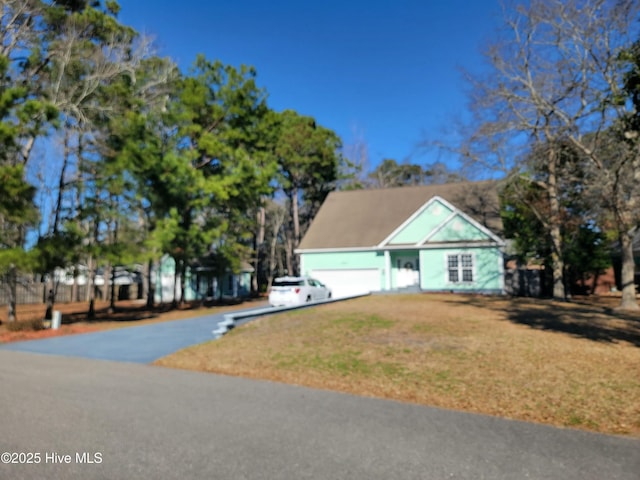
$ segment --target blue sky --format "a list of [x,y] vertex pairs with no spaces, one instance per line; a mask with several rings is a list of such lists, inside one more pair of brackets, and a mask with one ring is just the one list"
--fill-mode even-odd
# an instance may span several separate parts
[[336,131],[347,145],[362,141],[368,146],[369,170],[385,157],[422,164],[436,160],[436,154],[422,152],[416,147],[424,137],[439,138],[453,119],[464,114],[467,100],[460,67],[476,72],[481,66],[480,51],[483,43],[492,37],[500,14],[499,0],[327,0],[316,2],[285,0],[260,1],[256,0],[121,0],[120,20],[142,32],[155,36],[158,54],[172,57],[185,71],[199,52],[232,65],[248,64],[256,67],[258,85],[267,89],[269,106],[276,110],[293,109],[302,114],[315,117],[319,124]]

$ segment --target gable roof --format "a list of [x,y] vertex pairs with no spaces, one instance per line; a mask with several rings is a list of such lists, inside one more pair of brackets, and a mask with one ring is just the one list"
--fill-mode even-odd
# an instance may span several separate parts
[[371,248],[380,244],[435,196],[441,197],[480,224],[499,236],[502,232],[502,225],[499,214],[498,181],[484,181],[379,189],[344,191],[336,191],[329,194],[299,245],[298,250],[306,250],[330,248]]

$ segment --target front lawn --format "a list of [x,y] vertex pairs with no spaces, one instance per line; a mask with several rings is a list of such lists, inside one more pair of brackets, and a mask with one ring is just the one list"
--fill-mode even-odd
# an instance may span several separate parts
[[261,318],[233,330],[222,339],[186,349],[155,363],[165,366],[270,380],[358,394],[602,432],[640,435],[640,313],[614,312],[615,300],[608,303],[563,303],[541,300],[474,296],[417,294],[367,297]]

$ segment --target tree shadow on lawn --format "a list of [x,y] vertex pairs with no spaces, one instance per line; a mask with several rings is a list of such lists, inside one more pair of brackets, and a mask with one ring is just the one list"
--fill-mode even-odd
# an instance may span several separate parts
[[457,299],[452,298],[449,302],[454,305],[470,305],[502,312],[509,321],[536,329],[554,331],[594,341],[610,343],[627,342],[640,348],[640,312],[615,310],[609,299],[580,299],[569,302],[560,302],[552,300],[511,297],[467,296]]

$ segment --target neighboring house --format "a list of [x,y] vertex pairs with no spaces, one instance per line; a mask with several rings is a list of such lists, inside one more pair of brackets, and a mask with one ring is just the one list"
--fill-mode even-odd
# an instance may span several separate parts
[[457,291],[491,293],[504,293],[504,241],[500,236],[502,230],[496,182],[489,181],[367,190],[342,191],[332,192],[326,199],[297,249],[300,256],[301,273],[318,279],[331,288],[336,297],[368,291],[411,290],[434,291]]
[[[248,297],[250,293],[252,267],[244,262],[240,272],[236,274],[228,271],[220,276],[216,276],[214,267],[208,264],[206,257],[187,268],[185,287],[185,301]],[[175,277],[175,261],[170,255],[164,255],[152,273],[154,281],[155,294],[154,302],[165,303],[180,299],[180,277]]]
[[[93,278],[93,285],[97,296],[102,297],[104,290],[104,286],[113,284],[117,287],[116,294],[119,300],[142,298],[142,265],[133,265],[131,266],[115,266],[113,270],[106,272],[108,277],[105,283],[105,270],[102,266],[97,269]],[[87,297],[86,288],[90,274],[87,265],[79,264],[65,269],[57,267],[52,274],[55,285],[56,301],[77,301]]]
[[[79,264],[74,267],[65,269],[57,267],[54,271],[54,282],[69,286],[74,285],[85,285],[88,283],[89,271],[86,265]],[[112,274],[114,283],[119,286],[124,285],[130,286],[140,284],[142,280],[140,272],[143,266],[137,264],[133,269],[125,266],[116,266]],[[103,286],[105,283],[104,273],[105,269],[101,267],[96,270],[93,282],[95,286]],[[110,277],[107,283],[111,285],[112,281]]]

